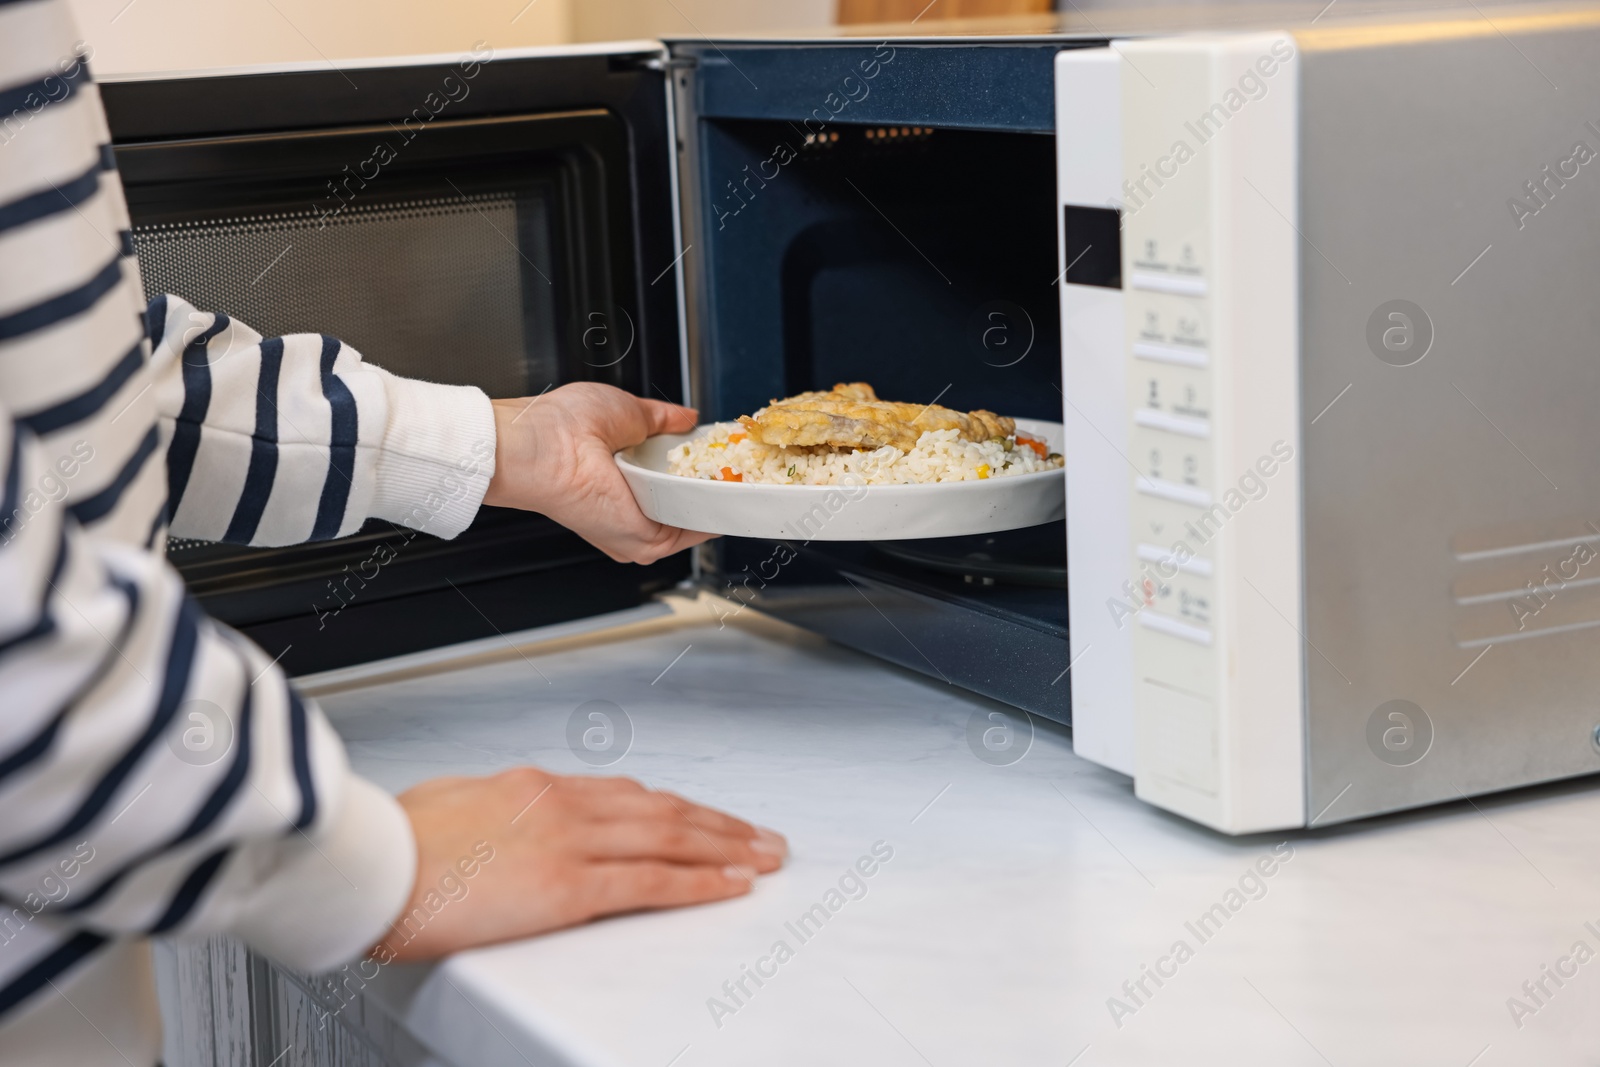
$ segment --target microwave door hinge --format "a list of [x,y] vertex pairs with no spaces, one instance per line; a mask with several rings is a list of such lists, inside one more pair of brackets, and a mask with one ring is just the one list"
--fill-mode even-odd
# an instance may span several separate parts
[[639,65],[644,68],[655,71],[667,71],[687,69],[693,69],[698,63],[693,57],[679,56],[651,56],[641,60]]
[[[691,57],[673,56],[668,53],[648,61],[654,68],[665,73],[664,107],[668,142],[672,147],[668,175],[674,245],[679,251],[671,271],[677,305],[680,394],[685,404],[695,406],[698,402],[697,376],[690,362],[690,307],[688,267],[683,261],[690,248],[687,242],[684,212],[685,180],[684,165],[692,156],[684,142],[685,133],[680,130],[679,119],[680,106],[692,115],[692,106],[686,101],[688,76],[675,76],[672,71],[693,69],[697,62]],[[685,125],[692,129],[692,120]],[[698,553],[695,566],[698,573]]]

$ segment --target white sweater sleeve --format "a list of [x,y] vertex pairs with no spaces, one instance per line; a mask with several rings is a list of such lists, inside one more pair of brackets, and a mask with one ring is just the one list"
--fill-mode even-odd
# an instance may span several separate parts
[[291,966],[317,970],[354,958],[380,937],[409,894],[416,858],[407,818],[392,798],[349,772],[342,747],[316,706],[298,696],[264,652],[203,614],[160,555],[85,531],[68,507],[27,508],[26,497],[61,481],[67,472],[0,403],[0,508],[24,514],[0,548],[0,689],[6,696],[0,728],[0,954],[0,1018],[118,938],[172,932],[232,932]]
[[351,534],[369,517],[385,519],[445,538],[456,536],[476,515],[494,469],[495,427],[490,402],[479,389],[403,379],[364,361],[355,350],[333,338],[307,333],[267,339],[223,314],[200,312],[174,296],[152,300],[146,315],[167,456],[171,533],[182,537],[258,545],[285,545]]

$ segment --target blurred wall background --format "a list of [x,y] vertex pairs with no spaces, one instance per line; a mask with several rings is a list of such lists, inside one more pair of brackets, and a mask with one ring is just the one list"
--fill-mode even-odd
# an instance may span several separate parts
[[[333,61],[361,57],[465,52],[480,40],[497,49],[601,41],[816,29],[838,23],[902,22],[918,17],[924,27],[942,20],[1033,14],[1057,8],[1093,21],[1088,13],[1115,8],[1211,5],[1286,11],[1303,18],[1327,6],[1327,0],[71,0],[84,38],[94,47],[94,65],[101,73],[185,69],[287,61]],[[1464,0],[1339,0],[1340,12],[1431,7]],[[1498,6],[1520,0],[1492,0]]]
[[597,0],[573,0],[575,40],[588,41],[649,37],[701,35],[741,31],[763,31],[806,28],[833,24],[835,17],[835,0]]
[[478,40],[498,49],[582,42],[817,28],[841,20],[850,23],[904,21],[921,14],[928,20],[1049,11],[1053,0],[884,0],[71,0],[83,36],[94,48],[94,65],[101,73],[202,68],[268,62],[336,60],[368,56],[466,52]]
[[82,35],[95,49],[94,64],[100,72],[188,69],[266,62],[333,60],[368,56],[463,52],[480,39],[497,49],[588,41],[654,38],[662,36],[814,27],[834,22],[836,0],[453,0],[80,0],[72,0]]
[[496,48],[569,42],[573,37],[572,9],[584,3],[578,0],[448,0],[154,0],[71,0],[83,38],[94,47],[93,65],[100,71],[172,70],[271,62],[333,60],[367,56],[465,52],[479,39]]

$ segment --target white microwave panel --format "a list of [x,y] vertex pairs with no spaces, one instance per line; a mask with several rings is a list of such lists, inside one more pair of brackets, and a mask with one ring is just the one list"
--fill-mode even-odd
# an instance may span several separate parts
[[[1062,203],[1114,204],[1121,212],[1121,289],[1063,284],[1063,351],[1068,417],[1079,429],[1069,446],[1069,594],[1072,598],[1075,746],[1087,757],[1133,773],[1140,798],[1232,834],[1301,825],[1305,816],[1299,512],[1296,179],[1297,52],[1286,34],[1120,41],[1095,56],[1068,53],[1057,60]],[[1094,91],[1119,122],[1083,116],[1083,96]],[[1113,147],[1121,161],[1112,174],[1103,159]]]

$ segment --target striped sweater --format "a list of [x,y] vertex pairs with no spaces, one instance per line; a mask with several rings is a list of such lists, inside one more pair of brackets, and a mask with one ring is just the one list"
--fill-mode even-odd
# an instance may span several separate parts
[[295,968],[326,969],[356,957],[383,933],[410,893],[416,851],[404,813],[389,795],[349,773],[342,746],[316,707],[297,693],[265,653],[200,611],[163,555],[166,535],[271,546],[344,535],[377,516],[450,538],[471,522],[492,473],[495,439],[490,405],[481,391],[397,379],[336,340],[311,334],[263,339],[246,325],[167,296],[145,305],[103,111],[64,0],[0,0],[0,1063],[152,1064],[159,1044],[147,936],[228,932]]

